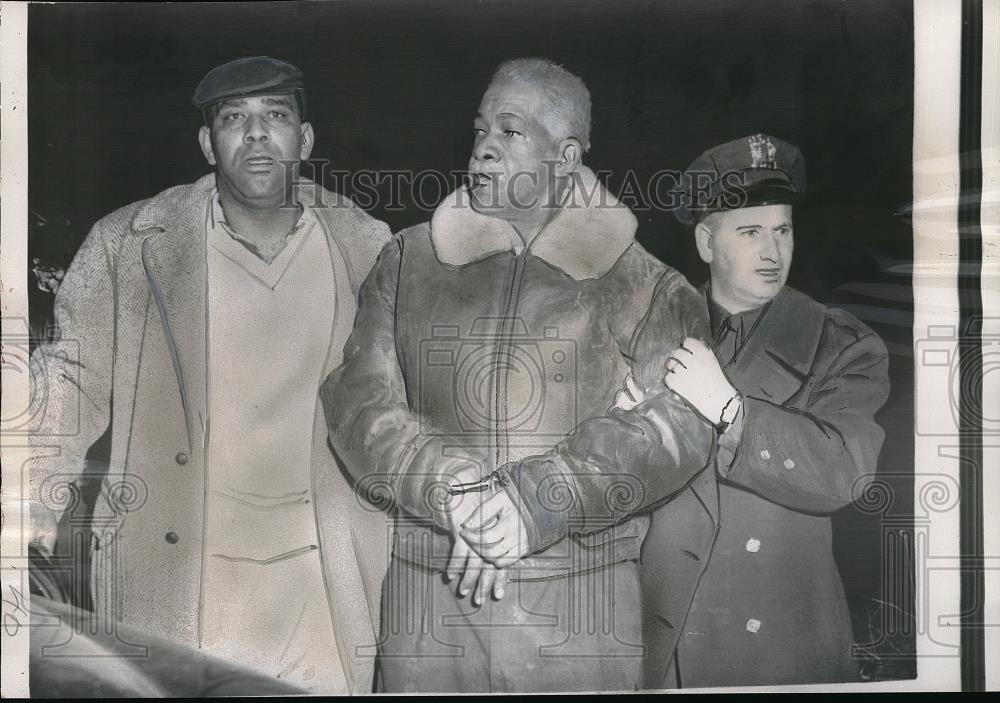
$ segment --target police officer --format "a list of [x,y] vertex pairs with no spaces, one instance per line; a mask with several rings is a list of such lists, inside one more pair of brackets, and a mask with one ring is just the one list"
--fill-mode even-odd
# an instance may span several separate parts
[[[693,229],[699,255],[710,268],[710,280],[702,290],[709,313],[714,348],[690,338],[669,359],[664,383],[716,425],[720,433],[715,475],[718,504],[705,507],[717,516],[718,533],[686,614],[675,594],[697,523],[679,503],[657,512],[644,545],[643,566],[646,632],[653,651],[647,663],[646,685],[661,687],[739,686],[852,681],[859,675],[851,655],[852,633],[844,591],[832,554],[830,514],[845,505],[871,480],[885,433],[872,418],[888,395],[887,350],[879,337],[850,314],[820,304],[786,285],[794,245],[793,206],[806,190],[805,164],[798,147],[764,133],[717,145],[699,156],[684,174],[684,203],[674,214]],[[618,405],[629,408],[643,394],[629,381],[630,396],[620,393]]]

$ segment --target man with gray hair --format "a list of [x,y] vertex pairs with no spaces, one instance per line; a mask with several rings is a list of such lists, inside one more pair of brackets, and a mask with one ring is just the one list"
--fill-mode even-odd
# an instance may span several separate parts
[[543,59],[525,58],[506,61],[495,71],[492,82],[496,84],[534,84],[548,103],[549,109],[542,114],[542,119],[551,122],[556,131],[577,136],[585,152],[590,150],[591,112],[591,99],[589,91],[582,80],[562,67]]
[[[321,391],[332,445],[363,491],[383,497],[395,516],[392,561],[383,585],[379,649],[382,690],[397,692],[632,690],[639,685],[643,655],[637,562],[648,519],[628,517],[679,491],[708,463],[716,437],[712,427],[673,395],[660,393],[628,412],[610,411],[619,378],[629,371],[648,389],[660,384],[669,352],[688,336],[708,338],[708,320],[702,301],[684,277],[647,253],[635,240],[636,218],[608,192],[581,160],[590,143],[590,96],[582,80],[546,59],[518,59],[499,66],[474,119],[469,183],[441,202],[429,222],[404,230],[386,245],[360,293],[358,317],[344,350],[344,363],[329,376]],[[637,331],[652,321],[675,342],[641,348]],[[493,540],[482,537],[497,525],[513,527]]]

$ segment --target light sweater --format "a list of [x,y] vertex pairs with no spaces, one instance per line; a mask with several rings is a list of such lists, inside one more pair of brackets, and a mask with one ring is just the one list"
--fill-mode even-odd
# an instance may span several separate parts
[[209,419],[207,515],[202,599],[203,627],[202,646],[209,652],[322,694],[347,693],[324,588],[310,481],[310,456],[315,406],[335,312],[335,281],[327,239],[309,207],[286,238],[284,247],[269,264],[250,251],[228,227],[216,193],[208,217],[208,397]]

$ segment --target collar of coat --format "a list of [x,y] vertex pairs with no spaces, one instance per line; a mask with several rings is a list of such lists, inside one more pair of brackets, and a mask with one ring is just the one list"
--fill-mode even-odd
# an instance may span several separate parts
[[[564,200],[564,204],[549,223],[537,235],[529,247],[532,253],[576,280],[600,278],[610,270],[634,240],[637,223],[635,216],[611,194],[604,187],[589,168],[582,166]],[[478,213],[471,207],[466,189],[461,188],[448,196],[436,209],[431,222],[431,240],[438,259],[444,264],[457,267],[473,263],[494,254],[511,250],[520,245],[522,240],[511,224],[504,220]]]
[[[824,307],[804,294],[785,284],[765,308],[745,340],[736,361],[739,366],[748,366],[773,360],[800,380],[808,373],[823,331],[826,318]],[[700,286],[710,309],[712,303],[708,283]],[[766,350],[766,356],[758,353],[761,349]]]

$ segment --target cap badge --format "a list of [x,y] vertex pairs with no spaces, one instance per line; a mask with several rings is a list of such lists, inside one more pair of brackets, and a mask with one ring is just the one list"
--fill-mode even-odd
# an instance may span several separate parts
[[752,161],[751,168],[757,168],[776,169],[775,165],[776,149],[768,136],[763,134],[758,134],[748,138]]

